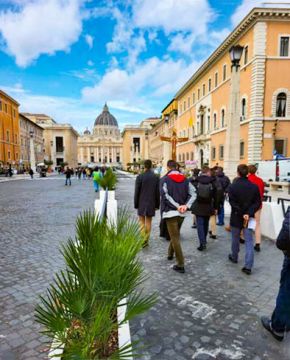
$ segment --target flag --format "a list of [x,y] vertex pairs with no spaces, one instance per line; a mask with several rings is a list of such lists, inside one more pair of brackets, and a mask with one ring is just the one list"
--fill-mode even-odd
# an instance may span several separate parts
[[193,127],[193,118],[190,114],[189,123],[189,127]]

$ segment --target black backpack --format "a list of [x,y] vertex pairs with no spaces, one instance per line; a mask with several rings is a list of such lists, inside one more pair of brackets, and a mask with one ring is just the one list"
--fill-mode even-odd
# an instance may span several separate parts
[[205,184],[198,182],[197,187],[197,201],[209,203],[211,200],[212,199],[213,187],[212,183]]

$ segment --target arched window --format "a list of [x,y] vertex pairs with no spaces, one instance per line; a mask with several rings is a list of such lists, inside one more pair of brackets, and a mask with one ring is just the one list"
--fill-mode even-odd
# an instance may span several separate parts
[[187,151],[186,156],[186,160],[189,160],[189,153]]
[[185,159],[185,154],[183,152],[182,156],[182,160],[184,163]]
[[217,129],[217,115],[218,114],[214,113],[213,118],[214,126],[214,130]]
[[286,107],[287,97],[285,93],[279,93],[277,97],[276,110],[276,116],[279,117],[285,117],[286,115]]
[[191,152],[191,159],[189,160],[193,161],[194,159],[194,154],[195,153]]
[[223,128],[225,125],[225,111],[226,110],[222,109],[221,114],[221,127]]
[[241,104],[241,109],[242,119],[240,120],[244,120],[244,119],[246,116],[246,100],[247,99],[243,98]]

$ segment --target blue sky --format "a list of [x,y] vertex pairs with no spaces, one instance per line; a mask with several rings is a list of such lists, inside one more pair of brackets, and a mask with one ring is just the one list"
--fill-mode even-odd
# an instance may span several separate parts
[[61,123],[70,123],[81,133],[86,127],[91,128],[105,101],[107,101],[111,111],[117,118],[121,128],[126,124],[136,123],[149,116],[159,116],[162,109],[171,99],[180,86],[186,81],[243,17],[254,7],[263,4],[259,0],[108,0],[0,0],[0,88],[18,100],[21,105],[20,111],[46,113]]

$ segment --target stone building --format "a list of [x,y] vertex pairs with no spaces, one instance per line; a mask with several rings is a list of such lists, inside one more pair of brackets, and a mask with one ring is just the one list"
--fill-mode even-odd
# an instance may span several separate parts
[[78,166],[77,149],[77,144],[78,134],[76,130],[69,124],[58,124],[55,120],[48,116],[44,114],[36,114],[24,113],[23,115],[33,121],[44,129],[43,133],[45,154],[44,156],[45,160],[53,161],[53,167],[56,168],[66,162],[69,166],[74,168]]
[[239,98],[238,105],[239,136],[235,139],[239,153],[240,162],[252,163],[273,158],[273,152],[289,157],[290,153],[290,45],[290,9],[274,8],[254,8],[237,26],[177,93],[178,111],[177,128],[179,136],[189,136],[189,142],[178,144],[178,161],[194,158],[200,166],[206,163],[213,165],[217,163],[224,166],[225,162],[230,161],[231,153],[225,154],[226,135],[229,127],[231,96],[231,83],[233,79],[231,68],[232,64],[229,51],[233,45],[239,45],[243,47],[243,52],[240,60],[238,90]]
[[96,118],[92,132],[87,129],[78,139],[78,160],[81,165],[93,164],[98,165],[106,164],[110,166],[121,166],[123,156],[122,151],[122,140],[117,120],[110,112],[107,104],[105,104],[102,113]]
[[44,162],[44,147],[43,128],[39,125],[34,122],[24,115],[20,113],[19,117],[20,131],[20,166],[26,169],[30,167],[30,163],[31,149],[30,150],[31,136],[34,144],[34,148],[35,158],[36,164]]
[[0,90],[0,167],[6,167],[10,165],[15,168],[18,168],[19,164],[20,156],[19,137],[20,133],[19,128],[19,111],[18,113],[19,104],[17,101],[4,92],[5,91]]

